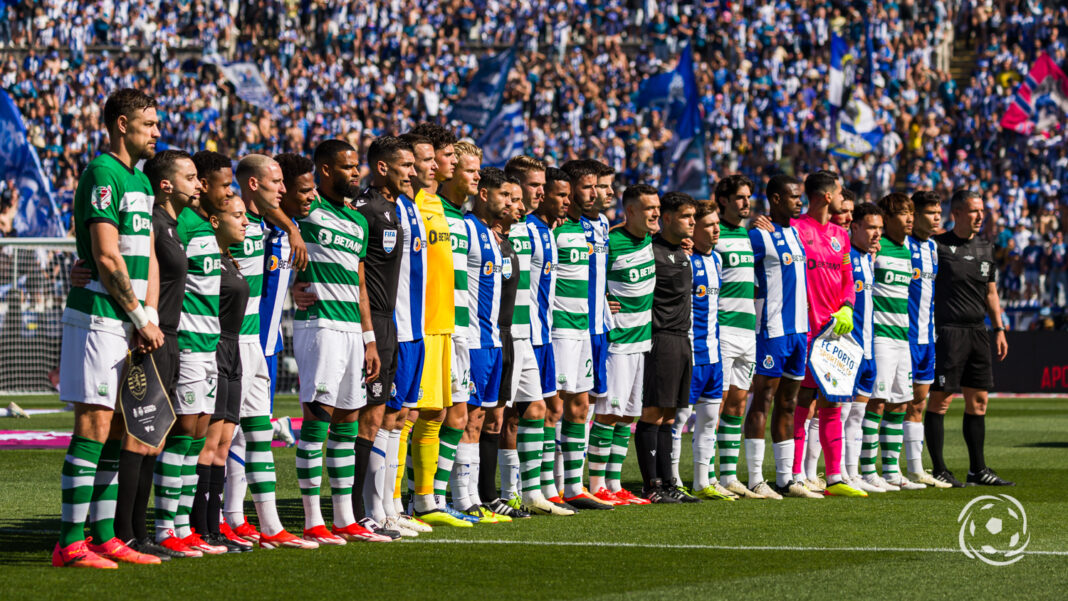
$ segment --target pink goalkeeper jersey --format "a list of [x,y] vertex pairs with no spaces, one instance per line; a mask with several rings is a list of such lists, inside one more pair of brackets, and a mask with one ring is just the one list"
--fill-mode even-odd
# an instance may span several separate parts
[[797,229],[803,245],[807,259],[806,275],[810,336],[817,335],[820,328],[830,321],[830,316],[846,303],[852,306],[856,300],[850,255],[850,244],[848,234],[844,228],[829,222],[824,226],[806,213],[799,218],[791,221],[791,225]]

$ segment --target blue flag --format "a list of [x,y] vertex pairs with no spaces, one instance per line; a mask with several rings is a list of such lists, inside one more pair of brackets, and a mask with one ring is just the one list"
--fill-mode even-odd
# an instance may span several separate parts
[[843,94],[845,87],[845,75],[844,68],[848,51],[848,46],[843,38],[836,33],[832,33],[830,48],[831,52],[829,77],[828,86],[828,99],[831,105],[837,107],[842,107]]
[[44,175],[37,153],[27,139],[26,130],[19,111],[8,94],[0,89],[0,177],[7,178],[13,176],[19,192],[19,203],[14,220],[14,227],[19,237],[62,237],[66,235],[49,181]]
[[639,108],[660,110],[664,117],[665,126],[676,133],[663,152],[663,171],[665,175],[662,191],[677,191],[686,193],[698,199],[710,198],[704,143],[703,126],[699,109],[699,98],[694,72],[693,50],[688,44],[682,54],[675,70],[647,78],[640,84],[637,101]]
[[514,102],[502,107],[489,123],[478,143],[483,152],[482,167],[488,166],[503,168],[509,159],[522,153],[526,138],[526,129],[521,102]]
[[486,128],[500,105],[508,74],[515,62],[515,51],[510,49],[497,54],[483,56],[478,62],[478,69],[466,88],[466,95],[452,107],[449,118],[459,120],[471,125],[478,129]]

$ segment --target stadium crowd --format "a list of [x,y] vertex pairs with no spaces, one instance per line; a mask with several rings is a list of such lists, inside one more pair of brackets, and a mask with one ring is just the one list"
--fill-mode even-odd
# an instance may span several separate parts
[[[681,45],[693,40],[711,184],[736,171],[764,183],[773,172],[804,173],[825,167],[841,173],[860,201],[878,199],[892,189],[933,189],[947,201],[953,188],[979,185],[992,216],[983,234],[998,244],[1003,299],[1040,308],[1065,304],[1068,274],[1063,232],[1068,223],[1068,191],[1059,184],[1068,174],[1068,144],[1061,132],[1030,145],[998,125],[1015,87],[1041,50],[1064,64],[1068,7],[1031,0],[865,3],[871,33],[873,73],[867,74],[864,15],[849,2],[769,1],[687,3],[674,0],[499,3],[484,0],[332,2],[218,0],[183,2],[153,0],[72,2],[0,2],[0,46],[29,49],[25,55],[5,55],[0,84],[15,98],[68,220],[77,176],[105,143],[99,108],[108,91],[127,85],[153,91],[161,107],[165,143],[174,148],[219,150],[228,154],[310,152],[320,140],[336,137],[364,150],[374,136],[408,130],[423,119],[444,122],[483,52],[513,46],[521,51],[508,96],[523,101],[528,133],[526,152],[557,164],[583,156],[603,156],[617,172],[618,189],[639,182],[662,184],[661,152],[672,135],[658,114],[639,114],[634,100],[641,79],[674,66]],[[851,45],[863,94],[886,134],[875,152],[855,161],[828,153],[834,135],[827,97],[829,41],[835,31]],[[238,100],[215,68],[196,60],[201,52],[258,64],[281,110],[276,117]],[[15,194],[9,182],[0,182],[0,230],[10,236]],[[949,69],[955,45],[975,53],[956,80]]]

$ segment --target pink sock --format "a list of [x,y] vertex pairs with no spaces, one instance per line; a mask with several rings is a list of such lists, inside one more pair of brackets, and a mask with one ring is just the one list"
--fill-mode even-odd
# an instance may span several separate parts
[[809,416],[809,412],[808,407],[795,407],[794,416],[794,449],[793,474],[797,475],[801,473],[804,464],[806,431],[806,421]]
[[837,482],[841,480],[840,466],[843,446],[841,411],[841,407],[818,408],[819,422],[819,435],[822,448],[825,458],[825,466],[828,483]]

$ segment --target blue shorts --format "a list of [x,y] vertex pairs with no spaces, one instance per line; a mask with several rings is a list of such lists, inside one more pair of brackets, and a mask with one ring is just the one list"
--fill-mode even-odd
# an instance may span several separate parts
[[722,361],[709,365],[693,365],[690,392],[690,405],[694,404],[699,400],[718,400],[723,398],[723,378]]
[[919,344],[910,342],[910,347],[913,377],[913,384],[932,384],[934,381],[935,369],[935,344]]
[[275,354],[265,357],[266,362],[270,379],[270,384],[269,388],[270,396],[270,409],[273,414],[273,406],[277,385],[277,378],[278,354]]
[[756,373],[763,376],[773,378],[784,377],[795,380],[803,380],[806,370],[808,337],[807,333],[797,333],[769,339],[761,335],[757,335],[756,348]]
[[871,397],[873,392],[876,375],[876,363],[874,358],[866,358],[862,360],[856,376],[855,385],[855,394],[860,396]]
[[590,394],[600,396],[606,396],[608,390],[606,369],[609,344],[607,338],[607,334],[594,335],[591,335],[591,341],[593,376],[594,384]]
[[534,352],[540,375],[542,394],[543,398],[549,398],[555,395],[557,391],[556,380],[556,366],[553,345],[551,343],[533,347]]
[[423,368],[425,357],[425,349],[423,339],[398,343],[398,350],[396,372],[392,389],[392,393],[387,403],[388,409],[397,410],[404,408],[417,408],[418,402],[422,395],[421,384]]
[[468,404],[478,407],[487,408],[495,408],[498,402],[500,385],[503,368],[503,354],[501,348],[489,348],[485,349],[470,349],[470,376],[473,390],[469,396]]

